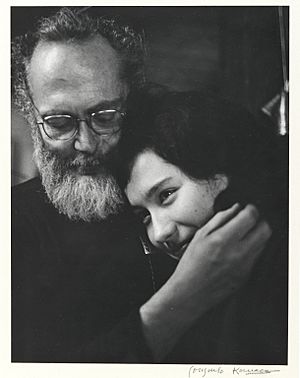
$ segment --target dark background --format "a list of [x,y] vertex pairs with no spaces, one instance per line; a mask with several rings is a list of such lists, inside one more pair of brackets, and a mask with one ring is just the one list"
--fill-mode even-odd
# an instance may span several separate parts
[[[261,108],[282,89],[283,85],[278,7],[267,7],[263,6],[249,7],[242,6],[236,7],[231,6],[219,7],[208,6],[176,7],[124,6],[122,7],[92,7],[92,11],[100,15],[114,16],[130,23],[137,29],[144,33],[147,44],[146,72],[149,80],[165,84],[179,90],[192,89],[208,90],[219,93],[233,101],[243,104],[254,113],[259,113]],[[39,17],[49,15],[57,11],[58,7],[11,7],[11,29],[12,37],[21,34],[35,27]],[[22,135],[24,127],[20,122],[19,115],[13,114],[12,130],[15,137],[13,148],[15,159],[22,162],[18,140],[27,141],[26,152],[30,146],[30,138]],[[288,31],[289,7],[283,7],[285,40],[287,50],[285,56],[288,62]],[[32,173],[22,173],[15,162],[12,170],[21,177],[15,182],[28,178]]]

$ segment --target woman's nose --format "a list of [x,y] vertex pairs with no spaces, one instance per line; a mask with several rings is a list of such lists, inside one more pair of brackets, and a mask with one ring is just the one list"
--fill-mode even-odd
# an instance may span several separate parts
[[92,154],[96,151],[97,145],[97,143],[96,136],[91,128],[87,125],[86,121],[82,120],[81,119],[78,132],[75,138],[74,146],[75,150],[86,153]]
[[159,244],[167,242],[173,240],[175,236],[176,231],[176,227],[175,223],[171,220],[164,217],[157,217],[153,219],[152,218],[153,230],[153,238],[155,243],[159,243]]

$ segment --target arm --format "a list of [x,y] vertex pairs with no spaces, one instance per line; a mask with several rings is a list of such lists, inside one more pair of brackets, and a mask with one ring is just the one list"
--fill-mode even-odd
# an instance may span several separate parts
[[[65,248],[60,253],[56,232],[52,231],[53,224],[49,227],[44,207],[39,211],[28,210],[15,206],[12,225],[13,309],[13,350],[12,357],[13,361],[76,362],[152,362],[151,349],[156,360],[161,360],[173,348],[180,336],[194,323],[185,297],[190,288],[182,286],[182,292],[178,291],[185,279],[190,274],[188,270],[201,254],[213,247],[213,240],[200,232],[195,237],[195,257],[191,247],[187,250],[175,272],[161,290],[139,309],[126,300],[128,307],[123,316],[118,315],[121,308],[117,307],[104,323],[101,316],[102,308],[99,304],[98,296],[102,297],[107,292],[111,293],[111,286],[116,282],[107,275],[102,276],[99,272],[98,264],[88,264],[86,267],[97,286],[91,286],[86,290],[86,279],[81,280],[82,274],[69,275],[74,271],[74,265],[70,266],[57,257],[65,253]],[[83,234],[73,232],[70,250],[73,254],[77,247],[81,252],[79,240]],[[137,250],[130,259],[134,271],[138,273],[144,264],[136,262],[140,255]],[[88,251],[97,261],[99,243],[90,243]],[[200,286],[198,297],[193,292],[193,300],[200,302],[208,289]],[[124,256],[124,268],[127,272],[128,258],[122,253],[124,249],[123,244],[118,257]],[[195,319],[208,310],[208,305],[204,303]],[[110,312],[110,304],[102,298],[103,310]],[[94,292],[93,299],[87,300],[86,294],[91,294],[90,290]],[[177,302],[174,308],[170,317],[171,301]],[[111,316],[116,316],[116,322],[110,322]],[[78,253],[79,262],[85,254]],[[81,273],[84,266],[80,263],[78,268]],[[197,274],[204,270],[194,267]],[[104,271],[111,271],[106,263]],[[85,310],[85,303],[89,303],[89,310]],[[96,234],[92,229],[89,238]],[[192,281],[186,280],[187,285],[197,281]],[[34,201],[22,201],[29,205]],[[230,240],[224,245],[230,248]],[[94,245],[96,249],[94,254],[91,249]],[[187,260],[187,251],[191,256]],[[212,266],[206,261],[207,267]],[[96,318],[93,314],[100,314]],[[217,215],[214,220],[219,220]],[[145,294],[144,298],[150,298]],[[210,223],[212,227],[213,218]],[[220,225],[221,221],[215,223]]]
[[255,262],[262,251],[271,234],[270,228],[266,222],[260,220],[255,206],[249,205],[242,210],[235,204],[232,208],[219,213],[197,232],[173,274],[163,287],[147,302],[141,307],[140,311],[145,337],[156,361],[162,360],[172,349],[181,337],[204,313],[227,297],[239,288],[249,275]]

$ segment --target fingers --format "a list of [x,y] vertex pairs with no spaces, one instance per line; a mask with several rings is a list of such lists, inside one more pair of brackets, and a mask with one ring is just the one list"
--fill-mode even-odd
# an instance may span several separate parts
[[243,239],[242,241],[245,245],[247,249],[251,248],[253,254],[259,255],[260,250],[265,247],[265,246],[267,242],[270,238],[272,234],[272,231],[269,225],[266,221],[261,220],[251,229]]
[[237,244],[239,247],[235,249],[234,262],[239,268],[235,271],[235,276],[238,281],[239,277],[238,274],[241,274],[240,278],[243,277],[243,278],[240,282],[242,283],[251,273],[252,269],[254,265],[265,248],[266,244],[270,237],[272,233],[270,226],[264,221],[259,221],[255,227],[248,233],[244,239],[240,240]]
[[243,239],[247,239],[250,243],[252,240],[258,239],[267,241],[270,237],[272,233],[272,231],[270,225],[264,220],[260,220],[247,234]]
[[258,211],[254,205],[247,205],[245,208],[238,212],[239,213],[225,224],[218,230],[219,236],[226,239],[231,238],[234,236],[238,239],[241,240],[246,236],[251,229],[255,227],[259,220],[259,215]]
[[221,227],[230,220],[238,213],[240,209],[240,205],[237,203],[228,209],[221,211],[220,211],[211,218],[202,229],[204,233],[208,235],[213,232],[217,229]]

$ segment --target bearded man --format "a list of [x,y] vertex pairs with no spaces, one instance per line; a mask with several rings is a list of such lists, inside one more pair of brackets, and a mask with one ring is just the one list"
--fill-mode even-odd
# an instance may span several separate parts
[[[217,295],[218,302],[232,290],[234,273],[228,261],[237,260],[234,267],[244,265],[244,256],[253,249],[248,240],[236,244],[234,236],[229,235],[225,240],[215,239],[194,241],[192,248],[197,249],[174,271],[176,264],[163,255],[156,256],[150,261],[143,252],[136,223],[115,180],[116,163],[119,159],[118,146],[126,113],[126,99],[129,92],[143,81],[143,51],[142,38],[130,28],[109,19],[94,17],[77,8],[73,9],[63,8],[56,14],[41,21],[35,33],[13,42],[13,54],[14,100],[30,122],[35,151],[34,156],[41,176],[13,188],[12,197],[12,361],[36,362],[146,362],[163,361],[181,337],[195,322],[195,309],[199,319],[215,301],[213,291],[221,285]],[[214,264],[214,282],[206,281],[204,286],[190,295],[189,288],[200,284],[196,267]],[[243,211],[244,224],[253,226],[258,220],[256,212]],[[205,256],[212,246],[223,251],[217,264]],[[254,258],[249,257],[249,268],[243,266],[244,271],[251,270]],[[210,300],[202,301],[201,296],[205,292]],[[224,283],[224,270],[228,277]],[[233,234],[240,232],[237,226]],[[256,245],[261,245],[259,236]]]

